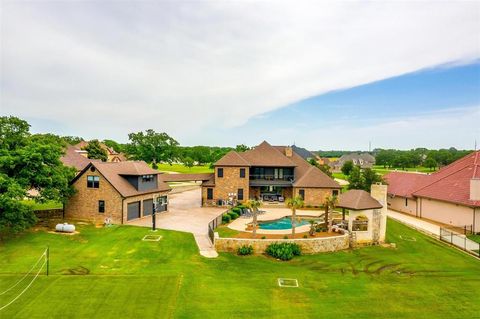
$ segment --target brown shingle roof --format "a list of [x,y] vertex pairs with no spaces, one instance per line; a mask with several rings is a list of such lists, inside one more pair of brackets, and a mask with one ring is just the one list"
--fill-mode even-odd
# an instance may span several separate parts
[[363,190],[350,190],[340,195],[339,195],[337,207],[345,208],[353,210],[362,210],[382,208],[383,206],[367,192]]
[[329,188],[341,188],[341,186],[334,180],[328,176],[323,172],[315,166],[311,166],[307,171],[302,174],[300,178],[297,178],[293,185],[294,187]]
[[297,165],[291,161],[285,154],[280,151],[275,147],[271,146],[268,142],[264,141],[253,149],[247,151],[239,154],[243,158],[252,166],[275,167],[294,167]]
[[77,171],[81,171],[82,170],[91,162],[99,162],[99,160],[89,159],[81,155],[77,152],[77,148],[71,145],[68,145],[64,155],[60,158],[61,162],[66,166],[74,167]]
[[84,169],[72,182],[74,182],[93,165],[103,177],[124,197],[129,197],[144,194],[166,191],[171,189],[168,185],[159,178],[158,179],[158,187],[155,189],[151,189],[144,191],[139,191],[122,176],[133,175],[161,175],[158,171],[152,169],[143,161],[129,161],[125,162],[100,162],[92,163],[86,167]]
[[230,151],[225,155],[218,161],[215,164],[215,166],[250,166],[250,165],[240,154],[235,151]]

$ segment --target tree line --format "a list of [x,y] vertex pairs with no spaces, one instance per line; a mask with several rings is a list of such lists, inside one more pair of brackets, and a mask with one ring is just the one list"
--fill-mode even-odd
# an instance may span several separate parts
[[420,166],[426,167],[434,170],[439,167],[447,165],[463,157],[472,152],[471,150],[458,150],[454,147],[447,149],[431,150],[424,148],[418,148],[410,150],[380,149],[375,150],[376,165],[380,165],[386,168],[399,168],[403,169],[410,168],[414,168]]

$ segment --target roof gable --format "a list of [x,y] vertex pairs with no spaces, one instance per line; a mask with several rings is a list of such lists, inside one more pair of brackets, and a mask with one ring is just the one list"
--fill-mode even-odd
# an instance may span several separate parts
[[250,166],[250,165],[238,152],[234,151],[230,151],[214,164],[216,166]]
[[352,189],[340,195],[339,195],[337,207],[345,208],[355,210],[359,210],[376,209],[384,207],[367,192],[363,190],[356,190]]
[[268,142],[264,141],[253,149],[247,151],[240,154],[240,156],[246,160],[251,166],[278,167],[294,167],[297,165],[291,160],[283,153],[276,148],[269,144]]

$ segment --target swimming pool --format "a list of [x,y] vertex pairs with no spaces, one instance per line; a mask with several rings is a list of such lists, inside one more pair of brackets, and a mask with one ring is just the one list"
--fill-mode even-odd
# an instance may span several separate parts
[[[281,230],[290,229],[292,228],[291,217],[287,216],[277,220],[267,221],[260,221],[259,223],[259,227],[260,229],[271,230]],[[298,217],[301,218],[296,220],[296,227],[307,225],[309,224],[309,220],[315,219],[316,218],[308,217]]]

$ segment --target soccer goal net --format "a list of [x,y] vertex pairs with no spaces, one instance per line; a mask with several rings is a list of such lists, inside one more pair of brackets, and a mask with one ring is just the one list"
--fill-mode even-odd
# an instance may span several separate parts
[[46,271],[48,275],[47,269],[49,260],[49,252],[48,247],[36,261],[32,266],[28,272],[21,277],[16,281],[11,284],[7,289],[1,289],[0,294],[0,312],[12,304],[17,300],[31,287],[34,282],[42,272],[42,271]]

